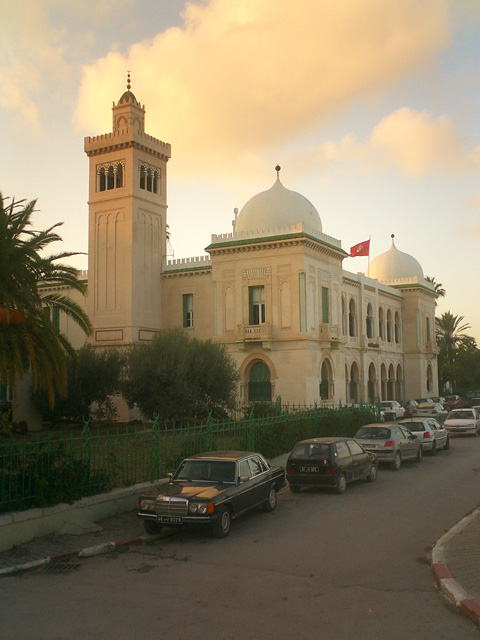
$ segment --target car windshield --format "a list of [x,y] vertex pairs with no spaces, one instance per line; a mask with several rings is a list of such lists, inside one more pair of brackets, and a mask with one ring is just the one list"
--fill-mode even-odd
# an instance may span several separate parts
[[389,438],[390,432],[388,428],[382,427],[363,427],[356,433],[355,438],[360,438],[372,440],[385,440]]
[[235,483],[235,461],[207,460],[196,460],[188,459],[183,461],[172,478],[173,481],[203,481],[213,483]]
[[327,457],[329,453],[329,445],[324,443],[298,443],[293,449],[290,455],[290,458],[305,459],[321,459]]
[[469,410],[457,410],[459,411],[454,411],[450,412],[447,419],[474,419],[474,412]]

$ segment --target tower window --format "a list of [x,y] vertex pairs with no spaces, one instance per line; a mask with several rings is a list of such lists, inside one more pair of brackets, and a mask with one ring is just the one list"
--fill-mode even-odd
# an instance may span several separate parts
[[152,193],[158,193],[160,173],[159,169],[150,166],[144,163],[139,163],[139,188],[148,191]]
[[186,328],[193,327],[193,294],[183,294],[182,298],[183,308],[183,327]]
[[249,325],[259,325],[265,323],[265,307],[264,286],[253,286],[249,288]]
[[110,190],[124,186],[124,167],[123,162],[115,162],[117,163],[104,165],[97,167],[97,191],[101,191]]

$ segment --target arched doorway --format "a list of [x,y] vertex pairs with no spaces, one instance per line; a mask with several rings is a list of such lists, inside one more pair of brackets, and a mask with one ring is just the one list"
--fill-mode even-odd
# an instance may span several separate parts
[[403,398],[403,378],[402,369],[400,365],[397,365],[396,379],[395,388],[395,399],[399,400]]
[[359,403],[359,371],[358,366],[356,362],[354,362],[351,367],[350,380],[350,401],[353,403]]
[[331,363],[327,358],[322,364],[321,369],[321,378],[319,388],[320,398],[323,400],[328,400],[333,398],[333,371]]
[[368,401],[372,404],[375,402],[377,394],[376,385],[377,387],[376,371],[375,366],[372,361],[369,367],[368,372],[368,390],[367,388],[368,396]]
[[388,373],[387,390],[387,400],[395,400],[394,395],[395,375],[394,368],[392,364],[389,367]]
[[380,371],[381,385],[381,400],[386,400],[388,399],[387,392],[387,372],[385,364],[382,363]]
[[250,368],[248,376],[248,402],[268,402],[272,400],[272,387],[270,379],[270,372],[268,367],[263,361],[255,361]]

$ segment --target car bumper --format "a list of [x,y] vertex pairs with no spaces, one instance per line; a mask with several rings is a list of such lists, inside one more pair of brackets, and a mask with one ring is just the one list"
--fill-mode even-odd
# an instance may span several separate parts
[[477,430],[475,426],[470,427],[450,426],[445,426],[444,424],[444,428],[448,431],[446,432],[454,434],[456,433],[463,434],[475,434]]
[[337,482],[337,475],[331,475],[327,476],[318,474],[287,474],[287,481],[289,485],[300,486],[313,486],[330,488],[336,486]]
[[366,451],[376,455],[378,460],[379,464],[386,462],[393,462],[395,457],[396,451],[392,449],[385,450],[381,449],[369,448],[364,445],[362,445]]

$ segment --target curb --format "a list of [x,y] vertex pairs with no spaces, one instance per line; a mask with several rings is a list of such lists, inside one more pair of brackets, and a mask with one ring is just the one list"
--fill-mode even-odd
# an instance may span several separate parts
[[474,512],[463,519],[443,536],[438,540],[432,551],[432,569],[436,580],[440,588],[455,605],[458,610],[465,614],[470,618],[478,625],[480,625],[480,601],[472,597],[464,590],[451,573],[447,565],[445,555],[445,547],[452,537],[458,534],[477,517],[480,517],[480,508],[477,508]]
[[67,560],[75,558],[79,559],[91,557],[112,552],[133,545],[139,545],[150,542],[158,538],[160,534],[146,535],[134,538],[123,538],[116,541],[108,542],[93,546],[74,551],[71,551],[9,567],[0,569],[0,577],[41,567],[54,562],[63,562]]

